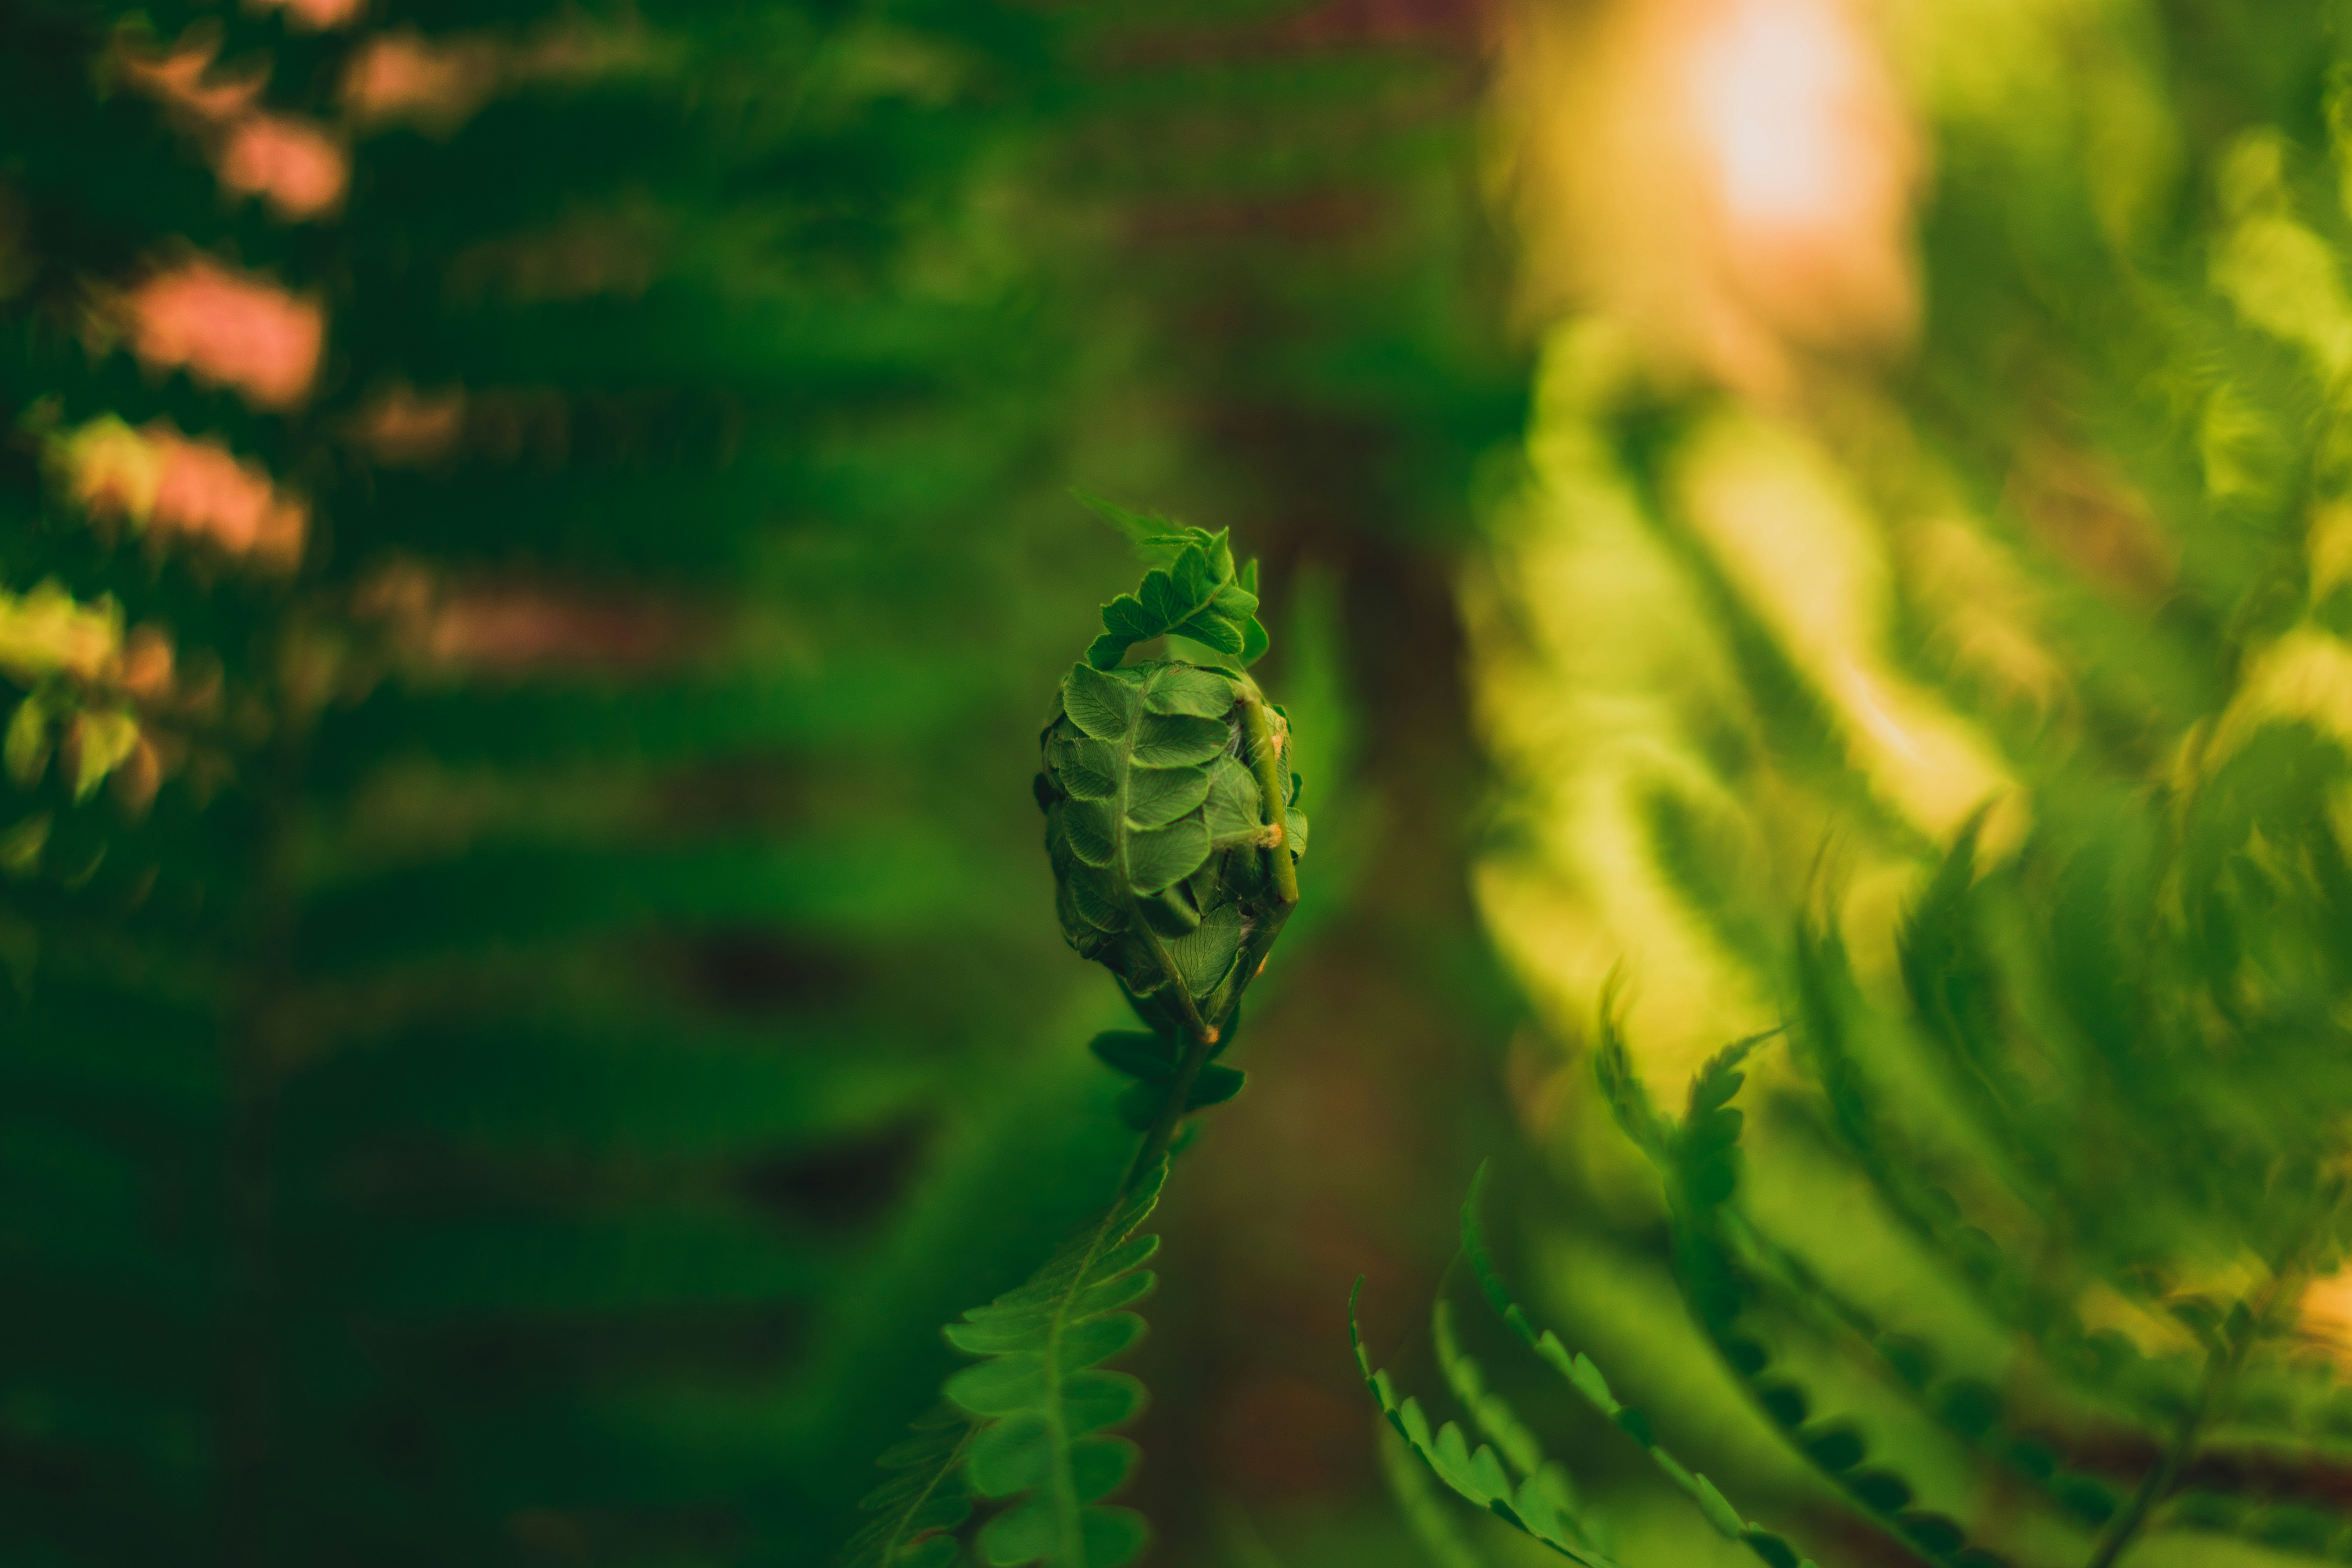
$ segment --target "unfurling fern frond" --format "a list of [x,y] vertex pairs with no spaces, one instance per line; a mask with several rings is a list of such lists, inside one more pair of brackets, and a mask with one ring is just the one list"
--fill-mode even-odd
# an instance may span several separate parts
[[1125,1483],[1139,1455],[1133,1442],[1109,1434],[1141,1411],[1146,1394],[1137,1379],[1102,1367],[1140,1338],[1144,1321],[1129,1308],[1150,1289],[1157,1237],[1135,1234],[1158,1200],[1176,1126],[1188,1112],[1232,1099],[1244,1075],[1211,1059],[1233,1042],[1241,1000],[1297,900],[1297,866],[1307,836],[1284,716],[1240,668],[1173,657],[1119,668],[1133,643],[1162,636],[1247,661],[1265,650],[1250,571],[1236,576],[1226,538],[1095,505],[1169,564],[1103,609],[1105,634],[1065,678],[1034,786],[1056,879],[1058,915],[1070,946],[1108,966],[1149,1030],[1104,1032],[1090,1047],[1100,1061],[1135,1080],[1118,1102],[1121,1118],[1144,1136],[1117,1202],[1028,1282],[944,1331],[950,1344],[982,1359],[947,1380],[945,1399],[971,1423],[961,1434],[919,1436],[883,1461],[906,1471],[867,1500],[885,1517],[852,1543],[853,1568],[946,1568],[974,1497],[1004,1504],[976,1533],[977,1549],[992,1568],[1119,1568],[1143,1552],[1150,1531],[1140,1513],[1102,1502]]
[[[1254,658],[1265,641],[1254,618],[1256,596],[1239,584],[1224,534],[1181,533],[1172,567],[1150,571],[1138,595],[1122,595],[1102,610],[1105,633],[1063,679],[1057,710],[1041,737],[1042,770],[1034,781],[1056,879],[1057,910],[1069,945],[1110,968],[1145,1021],[1171,1040],[1181,1033],[1213,1051],[1297,900],[1297,861],[1304,855],[1308,824],[1297,806],[1301,783],[1290,767],[1287,720],[1241,668],[1177,658],[1118,666],[1133,643],[1163,635],[1189,638],[1219,653]],[[1191,1089],[1187,1050],[1171,1048],[1167,1072]]]

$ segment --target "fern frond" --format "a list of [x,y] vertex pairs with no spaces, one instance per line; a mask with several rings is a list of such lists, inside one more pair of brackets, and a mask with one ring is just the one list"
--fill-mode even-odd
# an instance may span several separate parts
[[1449,1420],[1433,1433],[1420,1401],[1411,1394],[1399,1399],[1388,1372],[1372,1368],[1358,1323],[1357,1306],[1363,1282],[1360,1278],[1349,1296],[1349,1313],[1350,1341],[1361,1376],[1391,1426],[1424,1465],[1455,1492],[1571,1561],[1590,1568],[1616,1568],[1612,1562],[1591,1544],[1587,1531],[1572,1515],[1560,1512],[1553,1489],[1533,1475],[1514,1486],[1493,1448],[1482,1443],[1473,1451],[1458,1425]]
[[1158,1237],[1134,1234],[1156,1204],[1168,1168],[1163,1161],[1143,1175],[1089,1230],[1068,1245],[1027,1283],[946,1329],[955,1347],[986,1358],[947,1380],[945,1397],[978,1422],[963,1458],[965,1479],[978,1497],[1013,1500],[979,1532],[979,1549],[995,1568],[1043,1563],[1049,1568],[1118,1568],[1141,1553],[1150,1535],[1139,1513],[1100,1503],[1127,1481],[1139,1453],[1132,1442],[1107,1434],[1140,1413],[1145,1390],[1134,1377],[1101,1368],[1140,1339],[1145,1322],[1129,1308],[1150,1291],[1157,1278],[1143,1266],[1158,1249]]
[[1463,1535],[1430,1483],[1431,1471],[1402,1436],[1384,1420],[1377,1425],[1377,1438],[1383,1479],[1409,1530],[1437,1568],[1489,1568],[1486,1559]]
[[961,1554],[952,1532],[970,1517],[973,1502],[960,1468],[976,1431],[968,1415],[946,1405],[913,1423],[913,1436],[882,1455],[877,1464],[896,1474],[865,1499],[861,1507],[882,1514],[849,1542],[844,1559],[845,1568],[948,1568]]
[[[2014,1481],[2086,1527],[2100,1526],[2116,1511],[2116,1493],[2105,1480],[2061,1462],[2062,1451],[2097,1445],[2059,1438],[2021,1426],[1994,1383],[1966,1372],[1944,1372],[1950,1359],[1916,1332],[1885,1330],[1802,1260],[1776,1246],[1735,1209],[1725,1208],[1720,1235],[1688,1231],[1680,1238],[1687,1255],[1724,1247],[1712,1268],[1737,1271],[1747,1291],[1828,1340],[1844,1340],[1858,1352],[1853,1359],[1878,1373],[1883,1384],[1912,1405],[1953,1440],[2000,1466]],[[1855,1453],[1843,1432],[1861,1441],[1853,1423],[1815,1417],[1816,1403],[1745,1322],[1726,1320],[1702,1325],[1756,1405],[1790,1436],[1790,1441],[1860,1506],[1899,1526],[1916,1489],[1885,1466],[1858,1468],[1867,1450]],[[2152,1445],[2163,1440],[2160,1427],[2126,1423],[2123,1432]],[[2055,1361],[2045,1344],[2042,1364]]]
[[1743,1114],[1730,1103],[1744,1080],[1738,1066],[1762,1038],[1757,1036],[1719,1051],[1693,1079],[1687,1114],[1670,1142],[1662,1173],[1669,1181],[1679,1274],[1694,1316],[1761,1412],[1789,1435],[1790,1443],[1811,1467],[1918,1560],[1952,1568],[1984,1561],[1961,1525],[1947,1515],[1911,1507],[1918,1489],[1893,1468],[1864,1466],[1871,1448],[1859,1423],[1843,1417],[1816,1418],[1803,1389],[1787,1377],[1765,1380],[1769,1360],[1757,1339],[1742,1331],[1750,1286],[1724,1236],[1724,1212],[1738,1187]]
[[1433,1308],[1432,1338],[1436,1358],[1449,1388],[1477,1426],[1496,1447],[1507,1464],[1523,1475],[1548,1473],[1562,1510],[1575,1509],[1573,1488],[1565,1469],[1549,1460],[1533,1431],[1525,1426],[1508,1402],[1488,1385],[1482,1366],[1461,1348],[1454,1328],[1452,1302],[1441,1293]]
[[[1784,1537],[1743,1519],[1708,1479],[1689,1469],[1658,1443],[1646,1414],[1618,1400],[1602,1373],[1586,1353],[1570,1352],[1551,1330],[1538,1331],[1510,1293],[1495,1265],[1481,1231],[1477,1212],[1489,1167],[1482,1165],[1463,1207],[1463,1248],[1488,1300],[1508,1327],[1568,1382],[1591,1406],[1636,1441],[1663,1475],[1694,1501],[1720,1535],[1743,1545],[1773,1568],[1810,1568],[1810,1564]],[[1737,1088],[1736,1064],[1764,1037],[1758,1037],[1722,1052],[1709,1067],[1709,1096],[1720,1089],[1725,1099]]]
[[1151,1034],[1106,1034],[1093,1047],[1103,1062],[1138,1079],[1119,1102],[1122,1117],[1146,1136],[1138,1165],[1159,1158],[1185,1113],[1228,1100],[1243,1087],[1242,1074],[1212,1059],[1230,1043],[1242,1001],[1299,899],[1297,870],[1308,834],[1285,717],[1240,668],[1175,658],[1121,666],[1131,643],[1168,633],[1207,644],[1221,653],[1263,652],[1264,632],[1255,620],[1254,569],[1236,576],[1226,535],[1190,529],[1155,540],[1175,551],[1170,567],[1149,571],[1138,595],[1123,595],[1103,609],[1104,635],[1062,679],[1056,710],[1040,736],[1042,770],[1034,780],[1055,878],[1057,916],[1070,947],[1109,968]]
[[1165,636],[1180,636],[1247,667],[1267,651],[1268,635],[1255,616],[1258,605],[1255,560],[1236,567],[1226,530],[1212,532],[1154,516],[1139,516],[1079,491],[1079,499],[1125,533],[1141,549],[1168,555],[1168,565],[1149,571],[1137,593],[1119,595],[1101,609],[1104,631],[1087,649],[1087,663],[1098,671],[1117,668],[1132,645]]

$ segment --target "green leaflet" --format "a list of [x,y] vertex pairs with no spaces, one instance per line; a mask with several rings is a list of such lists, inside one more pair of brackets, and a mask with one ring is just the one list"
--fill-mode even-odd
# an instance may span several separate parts
[[1211,783],[1210,770],[1202,765],[1138,771],[1131,773],[1125,805],[1128,827],[1140,831],[1163,826],[1192,813],[1206,801]]
[[1260,816],[1260,792],[1247,767],[1234,757],[1220,757],[1210,769],[1210,785],[1204,800],[1204,819],[1213,841],[1221,848],[1244,842],[1255,842],[1265,832],[1265,824]]
[[1190,877],[1208,858],[1211,844],[1204,826],[1196,819],[1185,819],[1151,830],[1125,829],[1122,869],[1131,892],[1140,895],[1158,893]]
[[1065,677],[1062,688],[1063,710],[1083,733],[1100,741],[1120,742],[1126,739],[1140,709],[1140,695],[1133,687],[1087,664],[1078,664]]
[[1157,1249],[1157,1237],[1134,1235],[1154,1205],[1167,1170],[1164,1162],[1146,1175],[1089,1230],[1065,1247],[1027,1283],[946,1329],[946,1337],[958,1348],[984,1358],[950,1378],[943,1390],[948,1402],[976,1423],[960,1450],[963,1479],[973,1495],[1009,1503],[981,1528],[976,1540],[982,1560],[999,1568],[1042,1563],[1049,1568],[1118,1568],[1139,1554],[1149,1537],[1139,1515],[1099,1502],[1124,1484],[1139,1455],[1133,1444],[1108,1432],[1139,1414],[1145,1395],[1136,1379],[1101,1368],[1141,1337],[1143,1320],[1127,1309],[1150,1290],[1155,1277],[1142,1267]]
[[1173,1038],[1132,1031],[1114,1031],[1097,1035],[1090,1044],[1091,1051],[1108,1067],[1154,1085],[1171,1081],[1178,1068],[1181,1047]]
[[1487,1386],[1481,1365],[1462,1351],[1454,1329],[1451,1301],[1441,1295],[1433,1307],[1432,1337],[1436,1357],[1451,1391],[1510,1466],[1524,1476],[1549,1472],[1557,1501],[1563,1510],[1574,1508],[1574,1493],[1566,1471],[1549,1462],[1534,1433],[1522,1423],[1507,1402]]
[[[1657,1442],[1644,1414],[1618,1401],[1599,1368],[1581,1352],[1571,1354],[1550,1330],[1537,1331],[1509,1292],[1494,1264],[1480,1228],[1477,1211],[1489,1168],[1482,1164],[1465,1201],[1462,1215],[1463,1249],[1486,1296],[1504,1321],[1596,1410],[1637,1441],[1663,1474],[1694,1501],[1722,1535],[1743,1545],[1772,1568],[1812,1568],[1782,1536],[1743,1520],[1707,1478],[1690,1470]],[[1758,1041],[1748,1040],[1719,1055],[1709,1068],[1737,1081],[1732,1068]]]
[[1769,1361],[1760,1345],[1739,1331],[1748,1289],[1733,1263],[1723,1212],[1737,1189],[1742,1113],[1729,1103],[1745,1079],[1739,1065],[1768,1036],[1759,1034],[1720,1050],[1694,1078],[1684,1121],[1652,1152],[1676,1196],[1672,1210],[1680,1277],[1695,1317],[1764,1413],[1788,1432],[1793,1447],[1827,1479],[1912,1552],[1927,1562],[1963,1568],[1987,1558],[1971,1549],[1965,1528],[1945,1514],[1911,1507],[1916,1489],[1893,1468],[1863,1468],[1870,1446],[1859,1424],[1846,1418],[1810,1419],[1811,1401],[1787,1378],[1761,1381]]
[[1133,766],[1144,769],[1181,768],[1207,763],[1224,751],[1230,742],[1230,731],[1224,719],[1207,719],[1181,714],[1152,714],[1145,716],[1134,735],[1129,754]]
[[[1171,1091],[1183,1055],[1182,1042],[1171,1036],[1156,1036],[1131,1031],[1113,1031],[1096,1036],[1089,1048],[1104,1064],[1137,1080],[1123,1090],[1116,1104],[1122,1120],[1138,1131],[1149,1130]],[[1202,1065],[1187,1090],[1182,1110],[1186,1112],[1229,1101],[1246,1084],[1245,1073],[1213,1061]]]
[[1583,1527],[1560,1512],[1553,1487],[1533,1476],[1514,1487],[1492,1447],[1483,1445],[1472,1450],[1457,1424],[1447,1422],[1433,1433],[1417,1399],[1409,1395],[1399,1401],[1388,1373],[1373,1369],[1360,1333],[1356,1310],[1363,1282],[1360,1278],[1349,1300],[1349,1339],[1360,1373],[1381,1411],[1415,1456],[1454,1491],[1584,1568],[1616,1568],[1613,1561],[1592,1547]]
[[[1222,1104],[1234,1097],[1246,1083],[1245,1073],[1213,1062],[1202,1067],[1187,1093],[1181,1110],[1187,1112]],[[1140,1081],[1130,1085],[1119,1095],[1115,1106],[1123,1122],[1137,1132],[1149,1131],[1167,1100],[1165,1084]]]
[[1207,996],[1227,974],[1237,957],[1244,932],[1244,916],[1237,903],[1229,902],[1219,905],[1202,918],[1195,931],[1167,942],[1168,954],[1196,996]]
[[1222,720],[1233,708],[1237,692],[1234,681],[1223,672],[1198,667],[1176,666],[1165,671],[1151,686],[1147,696],[1147,705],[1152,712]]
[[1487,1568],[1486,1558],[1463,1537],[1456,1522],[1431,1481],[1431,1472],[1402,1436],[1384,1421],[1378,1429],[1382,1473],[1392,1497],[1416,1541],[1438,1568]]
[[976,1430],[967,1416],[946,1405],[913,1424],[913,1436],[884,1453],[877,1463],[895,1475],[866,1498],[861,1506],[880,1515],[849,1542],[843,1559],[844,1568],[945,1568],[960,1555],[951,1532],[971,1514],[971,1492],[959,1470]]
[[[1182,637],[1248,665],[1263,655],[1268,644],[1264,627],[1257,623],[1255,562],[1236,571],[1227,535],[1139,516],[1095,498],[1081,495],[1084,501],[1128,534],[1141,549],[1166,556],[1167,563],[1149,571],[1135,595],[1121,595],[1102,608],[1103,633],[1087,650],[1087,664],[1100,671],[1116,668],[1134,644],[1168,635]],[[1203,706],[1169,706],[1161,711],[1214,716],[1214,710]],[[1188,700],[1202,705],[1213,700],[1204,690]]]

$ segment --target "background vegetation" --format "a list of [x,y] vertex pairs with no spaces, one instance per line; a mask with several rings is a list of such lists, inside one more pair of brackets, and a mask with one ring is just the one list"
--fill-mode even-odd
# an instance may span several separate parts
[[[939,1329],[1019,1284],[1108,1201],[1134,1147],[1087,1037],[1127,1020],[1116,989],[1062,946],[1029,779],[1055,686],[1136,566],[1069,486],[1231,530],[1258,584],[1317,826],[1304,901],[1252,1003],[1245,1094],[1203,1118],[1160,1211],[1138,1506],[1164,1563],[1509,1563],[1548,1550],[1454,1500],[1381,1421],[1347,1354],[1352,1280],[1370,1363],[1559,1492],[1584,1549],[1635,1567],[1765,1559],[1643,1453],[1663,1448],[1817,1563],[2263,1562],[2338,1549],[2341,1514],[2342,750],[2352,731],[2341,382],[2352,347],[2336,7],[2178,0],[1617,0],[1606,5],[489,4],[0,2],[0,676],[9,687],[0,817],[0,1558],[26,1564],[805,1564],[832,1560],[887,1449],[964,1361]],[[1610,1394],[1558,1377],[1478,1304],[1491,1290],[1605,1370]],[[1686,1103],[1684,1083],[1725,1044],[1788,1024],[1778,1037]],[[1487,1155],[1482,1267],[1457,1261],[1461,1195]]]

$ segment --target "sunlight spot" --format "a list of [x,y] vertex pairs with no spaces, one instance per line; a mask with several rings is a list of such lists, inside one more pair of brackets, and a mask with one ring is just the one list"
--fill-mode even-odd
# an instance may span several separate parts
[[153,368],[184,368],[199,382],[235,387],[260,408],[283,409],[302,402],[313,383],[323,349],[325,317],[321,304],[200,257],[158,273],[131,290],[122,302],[135,354]]

